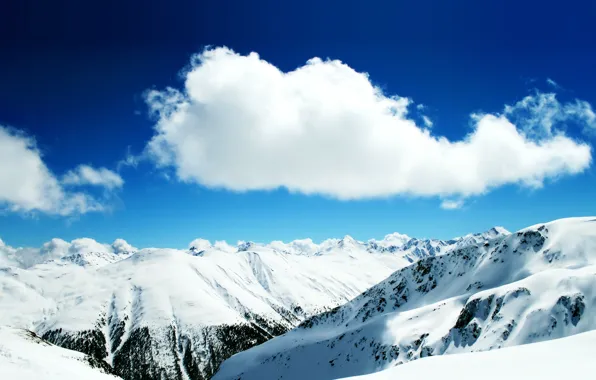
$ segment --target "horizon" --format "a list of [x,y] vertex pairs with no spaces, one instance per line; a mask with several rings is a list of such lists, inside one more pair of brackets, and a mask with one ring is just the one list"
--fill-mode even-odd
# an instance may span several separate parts
[[[214,241],[200,237],[193,239],[187,244],[186,248],[177,247],[153,246],[139,247],[122,237],[118,237],[111,241],[99,241],[91,237],[83,236],[68,241],[58,237],[53,238],[39,245],[41,247],[56,240],[70,244],[76,241],[80,241],[89,239],[104,246],[113,246],[117,243],[122,242],[128,244],[137,250],[148,249],[165,249],[186,250],[191,248],[193,243],[199,241],[209,243],[214,249],[217,244],[223,244],[231,248],[238,248],[241,244],[249,243],[264,246],[269,246],[273,243],[281,243],[287,245],[296,242],[309,241],[313,244],[319,246],[326,242],[336,240],[341,241],[349,237],[359,243],[365,244],[376,241],[377,242],[382,241],[394,235],[399,235],[408,239],[421,240],[447,241],[460,239],[472,235],[478,235],[483,234],[492,230],[505,230],[499,232],[510,234],[532,227],[543,224],[548,224],[558,222],[565,220],[593,218],[592,216],[574,216],[536,223],[514,230],[510,230],[503,226],[493,226],[485,230],[479,231],[470,231],[469,233],[444,239],[429,237],[412,236],[396,231],[385,235],[381,238],[377,238],[373,237],[365,239],[358,239],[349,235],[330,237],[320,240],[314,240],[309,237],[299,238],[287,241],[276,239],[268,241],[239,240],[234,243],[226,240],[216,240]],[[35,246],[15,246],[8,243],[0,235],[0,247],[4,246],[16,249],[35,249],[39,247]]]

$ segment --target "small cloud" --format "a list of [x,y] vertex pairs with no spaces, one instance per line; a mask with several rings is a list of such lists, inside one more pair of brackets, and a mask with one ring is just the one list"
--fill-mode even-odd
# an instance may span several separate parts
[[142,159],[142,156],[135,155],[131,153],[130,145],[129,147],[128,145],[126,155],[124,159],[119,161],[117,165],[117,171],[119,171],[124,167],[131,167],[136,168]]
[[76,168],[68,172],[63,176],[62,181],[63,185],[78,186],[88,185],[104,187],[109,190],[122,187],[124,182],[120,175],[108,169],[104,168],[96,169],[88,165],[80,165]]
[[506,105],[504,111],[504,115],[510,120],[529,137],[539,139],[551,138],[558,135],[563,136],[563,131],[560,127],[573,123],[583,128],[584,132],[596,131],[596,115],[590,103],[577,99],[571,102],[562,103],[557,98],[556,93],[546,93],[536,92],[535,94],[527,96],[513,105]]
[[464,204],[464,202],[461,198],[460,200],[443,200],[440,207],[443,209],[448,210],[452,210],[461,208]]
[[546,81],[546,83],[556,89],[558,89],[560,88],[559,84],[550,78],[547,78]]
[[422,117],[424,123],[427,128],[432,128],[433,124],[432,120],[428,117],[428,116],[424,115]]
[[422,104],[419,104],[416,106],[417,110],[421,111],[427,108],[426,105]]
[[[19,213],[26,215],[38,212],[64,216],[72,216],[94,211],[106,211],[105,205],[88,193],[81,191],[73,191],[69,188],[46,166],[41,153],[38,149],[34,138],[16,129],[0,125],[0,212],[6,211]],[[101,172],[103,178],[108,177],[109,186],[121,186],[123,181],[119,176],[115,177],[109,175],[110,171]],[[75,168],[73,176],[66,181],[74,181],[78,172]]]

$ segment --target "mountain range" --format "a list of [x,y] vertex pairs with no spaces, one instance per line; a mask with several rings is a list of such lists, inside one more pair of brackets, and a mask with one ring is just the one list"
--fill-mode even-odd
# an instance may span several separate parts
[[408,266],[398,270],[384,280],[343,305],[309,318],[288,333],[234,356],[223,364],[215,379],[253,379],[272,378],[295,379],[332,379],[374,373],[422,358],[440,355],[490,350],[565,337],[596,329],[596,218],[573,218],[532,226],[509,235],[500,235],[486,241],[469,244],[439,255],[423,258]]
[[149,248],[138,249],[120,239],[111,244],[101,244],[85,237],[71,242],[55,239],[38,248],[14,248],[2,243],[0,247],[0,303],[5,311],[0,317],[0,325],[31,330],[48,341],[66,348],[79,351],[108,364],[114,373],[126,379],[184,379],[211,378],[223,360],[236,353],[262,343],[297,326],[307,318],[345,303],[397,270],[423,258],[436,256],[471,242],[482,241],[508,233],[503,229],[496,228],[481,234],[469,235],[448,241],[416,239],[393,233],[380,240],[361,242],[347,236],[341,239],[330,239],[318,244],[306,239],[285,243],[278,241],[267,244],[240,241],[235,248],[224,242],[211,243],[202,239],[194,240],[186,250]]
[[557,338],[574,339],[596,329],[596,218],[570,218],[533,226],[511,233],[500,227],[448,240],[418,239],[395,233],[380,240],[358,241],[352,238],[329,239],[318,244],[309,239],[269,243],[239,242],[236,246],[197,238],[186,249],[136,248],[121,239],[107,245],[85,238],[67,242],[56,238],[37,249],[11,247],[0,241],[0,325],[5,336],[31,336],[58,351],[58,346],[85,354],[83,361],[101,363],[100,377],[108,372],[124,379],[330,379],[358,376],[395,376],[422,362],[444,363],[446,369],[458,362],[434,358],[464,355],[481,350],[489,367],[495,351],[517,350],[509,347],[547,341],[533,346],[555,343]]

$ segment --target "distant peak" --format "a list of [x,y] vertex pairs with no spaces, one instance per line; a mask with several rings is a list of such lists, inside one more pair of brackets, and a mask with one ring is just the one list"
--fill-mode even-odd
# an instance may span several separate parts
[[212,247],[212,245],[209,240],[199,238],[194,240],[189,244],[189,250],[196,252],[198,252],[203,251]]
[[359,244],[358,241],[353,238],[349,235],[346,235],[340,240],[338,245],[341,247],[350,246],[354,246]]
[[501,235],[507,235],[511,233],[508,230],[501,226],[495,226],[488,230],[487,233],[490,235],[498,236]]
[[240,252],[246,251],[248,250],[255,245],[255,243],[250,241],[239,241],[237,245],[237,251]]
[[126,240],[119,238],[118,237],[111,245],[112,249],[115,254],[129,253],[138,251],[138,249],[129,244]]

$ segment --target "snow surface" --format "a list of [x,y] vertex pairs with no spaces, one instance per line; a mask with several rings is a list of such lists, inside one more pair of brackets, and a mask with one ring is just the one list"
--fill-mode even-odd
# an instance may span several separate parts
[[456,355],[446,355],[426,358],[368,375],[347,378],[343,380],[392,380],[397,379],[404,380],[415,379],[476,380],[480,378],[487,380],[500,380],[504,379],[519,380],[535,379],[548,380],[558,380],[568,378],[590,378],[596,371],[596,363],[593,359],[593,355],[596,350],[596,330],[568,337],[532,344],[510,347],[499,350],[484,352],[467,353]]
[[298,328],[256,347],[240,353],[225,361],[215,379],[251,379],[274,378],[293,379],[330,379],[372,373],[427,356],[490,350],[559,338],[596,329],[596,217],[564,219],[527,228],[510,235],[494,234],[494,239],[482,241],[471,235],[461,238],[469,242],[442,255],[423,258],[398,271],[346,304],[306,320]]
[[4,327],[0,327],[0,378],[14,380],[79,380],[83,379],[94,380],[115,380],[119,378],[102,372],[99,368],[93,368],[89,363],[87,355],[59,347],[42,340],[28,331]]
[[[73,340],[88,340],[91,333],[93,344],[105,341],[106,362],[112,365],[114,357],[134,334],[148,328],[151,344],[150,356],[161,366],[176,367],[187,350],[184,341],[191,341],[193,355],[210,355],[213,345],[222,345],[220,335],[205,327],[249,325],[261,329],[265,323],[283,331],[293,328],[306,318],[345,303],[401,268],[419,259],[444,254],[462,243],[461,238],[449,241],[415,239],[393,233],[381,241],[360,242],[348,236],[341,239],[330,239],[318,244],[306,239],[285,243],[278,241],[267,244],[241,242],[234,248],[224,242],[211,243],[202,239],[194,240],[187,250],[147,248],[138,250],[119,238],[111,245],[97,243],[89,238],[77,239],[69,243],[59,239],[46,243],[41,249],[13,248],[4,244],[0,248],[0,325],[29,329],[40,335],[56,333],[55,342],[68,338],[68,347],[78,348],[81,344]],[[492,230],[470,238],[484,241],[493,234]],[[278,332],[265,328],[268,339]],[[183,378],[187,369],[180,367]],[[173,343],[179,351],[172,353]],[[176,342],[171,342],[173,330]],[[93,351],[101,354],[94,345]]]
[[188,251],[150,248],[138,250],[120,238],[110,245],[98,243],[89,238],[77,239],[70,243],[55,238],[37,250],[30,248],[13,248],[3,244],[0,248],[0,283],[4,287],[0,297],[0,305],[10,306],[10,311],[0,314],[0,324],[32,329],[40,334],[51,328],[78,329],[93,328],[98,316],[115,297],[117,312],[128,313],[134,300],[143,302],[142,315],[134,316],[144,324],[156,324],[176,317],[189,324],[211,324],[232,323],[244,318],[239,314],[247,309],[283,320],[271,306],[301,307],[306,316],[344,303],[399,269],[418,259],[447,252],[457,246],[458,240],[447,243],[439,240],[395,239],[397,233],[374,245],[357,241],[348,236],[315,244],[309,239],[294,241],[287,244],[277,241],[267,245],[242,241],[234,251],[220,241],[214,245],[200,238],[192,242]]

